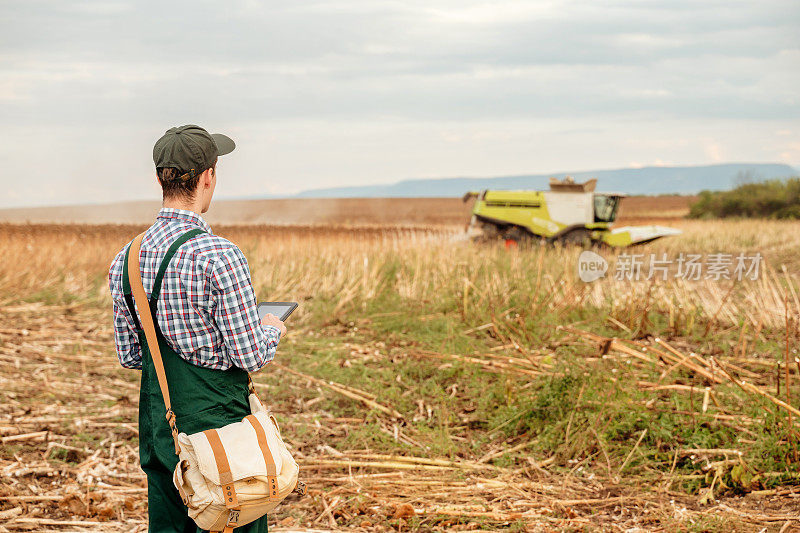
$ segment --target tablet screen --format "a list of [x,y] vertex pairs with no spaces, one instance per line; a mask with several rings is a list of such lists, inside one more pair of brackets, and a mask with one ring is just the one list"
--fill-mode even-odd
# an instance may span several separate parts
[[278,317],[281,321],[285,321],[292,312],[297,308],[298,304],[295,302],[263,302],[258,304],[257,310],[258,308],[259,319],[263,319],[265,315],[270,313]]

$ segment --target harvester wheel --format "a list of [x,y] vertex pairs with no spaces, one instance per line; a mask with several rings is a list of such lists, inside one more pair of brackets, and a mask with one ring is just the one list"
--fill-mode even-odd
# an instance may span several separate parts
[[512,241],[519,243],[523,242],[529,239],[530,235],[523,230],[517,227],[511,227],[506,230],[503,234],[504,239]]
[[540,236],[534,234],[522,228],[513,226],[507,228],[503,231],[501,236],[504,240],[508,248],[511,244],[518,245],[522,247],[528,247],[536,244],[540,244],[544,242],[544,239]]
[[576,228],[556,238],[553,242],[558,242],[566,246],[575,246],[588,247],[592,244],[590,231],[584,228]]

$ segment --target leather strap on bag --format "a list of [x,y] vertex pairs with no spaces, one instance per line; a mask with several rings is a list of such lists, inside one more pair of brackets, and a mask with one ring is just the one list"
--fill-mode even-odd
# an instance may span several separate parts
[[269,499],[278,499],[277,472],[277,468],[271,451],[268,445],[266,434],[264,429],[259,420],[253,415],[248,415],[245,418],[251,425],[255,431],[258,443],[262,453],[266,466],[268,483],[270,492]]
[[203,432],[207,439],[212,449],[217,466],[226,506],[229,512],[227,521],[221,533],[233,533],[233,531],[238,525],[240,511],[238,499],[234,486],[234,482],[228,459],[223,445],[216,429],[210,429]]
[[216,429],[210,429],[203,432],[207,439],[212,449],[217,467],[225,498],[225,504],[228,509],[235,509],[238,505],[238,498],[234,488],[233,477],[225,450]]

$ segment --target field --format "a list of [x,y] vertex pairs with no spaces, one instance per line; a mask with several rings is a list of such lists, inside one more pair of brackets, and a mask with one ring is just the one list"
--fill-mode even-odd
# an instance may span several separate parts
[[[578,249],[477,246],[462,240],[463,222],[421,220],[413,224],[238,226],[215,226],[215,231],[239,244],[246,254],[260,299],[300,301],[274,362],[255,376],[260,394],[274,410],[310,489],[306,497],[285,502],[271,516],[271,530],[441,531],[793,531],[800,528],[798,431],[800,424],[800,364],[797,359],[800,259],[800,223],[784,221],[682,221],[687,203],[654,199],[639,211],[627,204],[627,220],[668,222],[685,233],[635,250],[644,254],[762,253],[764,260],[756,280],[616,280],[613,275],[589,284],[577,279]],[[106,275],[112,256],[144,225],[24,225],[0,224],[0,531],[145,531],[145,482],[137,463],[138,374],[119,367],[114,353]],[[600,251],[613,264],[622,260],[618,252]]]

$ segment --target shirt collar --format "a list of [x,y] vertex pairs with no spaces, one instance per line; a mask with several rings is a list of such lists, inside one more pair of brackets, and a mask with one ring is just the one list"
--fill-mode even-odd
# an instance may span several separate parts
[[162,208],[159,212],[157,218],[160,219],[172,219],[179,220],[183,222],[198,226],[205,231],[210,234],[212,233],[211,228],[207,222],[198,214],[189,210],[170,208]]

